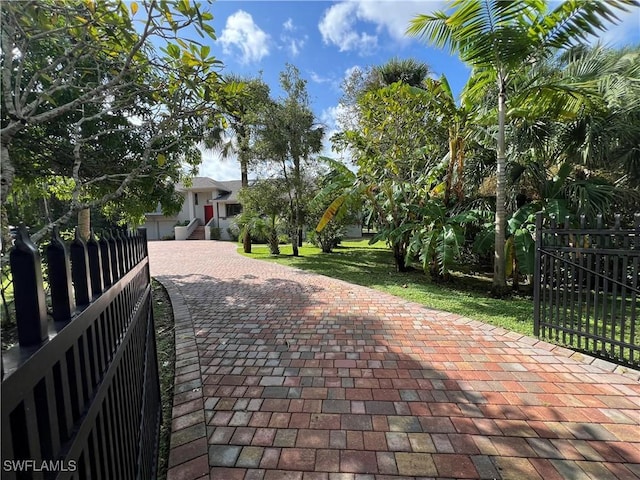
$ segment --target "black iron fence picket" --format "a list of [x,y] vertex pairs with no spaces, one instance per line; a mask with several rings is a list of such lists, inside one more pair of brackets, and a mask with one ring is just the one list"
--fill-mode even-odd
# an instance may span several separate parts
[[601,216],[597,218],[595,226],[589,226],[583,216],[578,228],[571,226],[568,217],[561,226],[553,217],[545,226],[542,214],[538,212],[536,220],[536,258],[534,292],[534,335],[619,364],[636,367],[640,365],[640,214],[635,215],[633,228],[622,228],[619,214],[615,216],[614,224],[610,227],[605,226]]
[[55,231],[45,251],[50,285],[52,320],[48,318],[39,252],[24,229],[19,233],[10,256],[19,344],[3,353],[2,406],[2,478],[29,479],[114,479],[150,479],[155,477],[161,409],[152,311],[150,280],[145,231],[116,233],[97,240],[92,236],[86,243],[77,236],[68,248]]

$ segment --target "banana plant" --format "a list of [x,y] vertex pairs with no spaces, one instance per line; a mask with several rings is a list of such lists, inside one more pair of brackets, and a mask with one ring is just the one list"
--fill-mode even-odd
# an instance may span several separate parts
[[407,263],[412,259],[417,257],[420,261],[425,272],[429,272],[433,279],[449,280],[450,272],[460,254],[465,241],[464,225],[476,219],[473,212],[466,212],[453,216],[449,216],[449,212],[442,200],[438,198],[428,199],[422,206],[415,206],[416,216],[421,219],[418,223],[402,225],[401,229],[413,231],[407,251]]
[[602,1],[567,0],[554,6],[553,10],[549,10],[546,2],[538,0],[505,1],[487,0],[452,0],[446,9],[429,14],[417,15],[412,21],[406,33],[426,39],[430,44],[440,47],[447,47],[451,53],[457,54],[473,71],[475,90],[484,92],[489,85],[497,85],[497,98],[496,179],[495,245],[494,253],[495,259],[493,285],[495,293],[500,293],[506,286],[506,275],[504,261],[507,180],[506,175],[506,134],[509,121],[507,111],[527,99],[529,104],[542,103],[549,105],[561,101],[575,113],[583,105],[576,89],[566,89],[564,85],[534,85],[519,92],[520,99],[508,97],[509,89],[514,77],[529,65],[543,58],[548,58],[576,44],[605,29],[608,22],[617,23],[616,11],[627,11],[640,4],[637,0],[616,0]]
[[[529,275],[534,274],[535,254],[535,214],[542,211],[545,216],[563,219],[567,216],[572,216],[565,199],[552,199],[545,201],[539,201],[526,204],[511,215],[507,222],[504,258],[506,275],[513,278],[513,288],[517,289],[519,285],[519,278],[520,274]],[[476,236],[473,246],[473,250],[478,253],[486,253],[493,250],[494,227],[492,223],[486,221],[482,224],[483,230]]]

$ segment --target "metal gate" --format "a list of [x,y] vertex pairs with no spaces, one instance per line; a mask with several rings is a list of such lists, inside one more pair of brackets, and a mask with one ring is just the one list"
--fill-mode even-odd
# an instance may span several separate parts
[[640,283],[639,279],[640,255],[640,214],[636,214],[633,228],[622,228],[619,214],[615,218],[613,226],[607,227],[599,216],[595,226],[588,226],[583,216],[580,228],[572,228],[567,217],[563,226],[552,219],[544,226],[542,213],[538,213],[536,219],[536,259],[534,293],[534,332],[536,336],[620,364],[636,367],[640,366]]

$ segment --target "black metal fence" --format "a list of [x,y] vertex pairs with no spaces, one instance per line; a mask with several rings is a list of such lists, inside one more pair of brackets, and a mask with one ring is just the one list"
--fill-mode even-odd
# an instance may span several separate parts
[[52,314],[52,320],[48,320],[40,254],[23,229],[9,255],[13,278],[19,345],[5,352],[2,363],[2,478],[31,479],[155,479],[160,418],[161,413],[146,235],[144,229],[134,233],[121,232],[84,242],[77,237],[67,248],[55,231],[46,251]]
[[536,271],[534,287],[534,331],[535,335],[619,364],[635,367],[640,366],[640,214],[636,214],[633,228],[622,228],[619,215],[615,217],[614,226],[607,227],[599,216],[595,226],[588,226],[583,217],[579,228],[571,228],[568,217],[561,226],[553,218],[546,227],[539,212],[536,219]]

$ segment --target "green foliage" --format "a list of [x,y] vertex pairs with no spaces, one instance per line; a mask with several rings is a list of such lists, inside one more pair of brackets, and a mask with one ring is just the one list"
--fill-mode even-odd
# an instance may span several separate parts
[[8,2],[2,9],[3,32],[1,48],[6,54],[2,63],[2,119],[1,136],[3,164],[2,199],[6,202],[14,185],[30,192],[42,188],[42,179],[64,178],[63,184],[72,186],[71,190],[51,192],[65,208],[54,217],[40,220],[45,226],[32,237],[37,241],[54,225],[65,225],[79,209],[99,208],[116,221],[138,223],[144,212],[154,210],[159,202],[167,214],[179,208],[173,185],[193,171],[201,160],[197,142],[201,137],[201,125],[193,120],[216,103],[236,94],[233,88],[220,82],[217,70],[221,63],[210,55],[210,49],[187,37],[186,31],[212,37],[211,15],[192,2],[168,1],[146,3],[70,1]]
[[279,254],[279,235],[283,229],[288,212],[289,204],[283,190],[287,184],[286,180],[277,178],[259,180],[255,182],[248,188],[242,189],[238,195],[243,207],[243,212],[236,220],[241,229],[246,229],[258,241],[262,241],[269,244],[272,254]]
[[314,114],[311,109],[305,81],[301,78],[298,68],[288,64],[280,76],[280,84],[285,94],[284,98],[272,102],[263,112],[262,126],[255,147],[256,154],[261,161],[270,165],[285,184],[283,189],[288,199],[288,213],[287,224],[294,254],[297,254],[298,245],[301,240],[300,236],[305,223],[308,179],[304,169],[315,163],[315,156],[322,148],[323,128],[315,122]]
[[398,81],[389,86],[363,94],[358,100],[359,114],[358,128],[340,133],[333,138],[340,149],[350,149],[358,168],[353,191],[364,195],[369,205],[372,220],[378,231],[376,239],[384,239],[392,246],[397,268],[402,271],[406,268],[405,260],[412,229],[405,227],[418,221],[419,211],[412,206],[420,206],[431,190],[438,182],[441,166],[440,160],[444,157],[447,148],[446,131],[436,117],[425,108],[429,101],[429,94],[423,90]]
[[[224,79],[226,88],[234,90],[235,94],[223,98],[211,115],[204,117],[205,126],[204,137],[205,146],[220,152],[224,159],[236,154],[240,164],[242,185],[245,189],[248,185],[248,173],[251,163],[255,161],[254,145],[258,129],[262,124],[264,111],[271,102],[268,85],[260,78],[247,78],[231,75]],[[223,122],[217,122],[216,117],[222,113]]]
[[443,202],[437,199],[431,199],[426,201],[419,211],[420,222],[411,226],[412,235],[407,254],[407,261],[415,257],[419,258],[424,270],[430,272],[432,278],[448,280],[452,268],[461,253],[465,240],[463,224],[470,221],[470,214],[466,213],[455,216],[450,216]]
[[321,248],[323,252],[330,253],[339,243],[344,234],[347,225],[360,223],[362,200],[357,182],[354,186],[356,175],[343,164],[331,158],[322,157],[321,159],[329,165],[330,170],[318,179],[319,189],[308,208],[309,225],[317,225],[315,229],[310,235],[310,241]]
[[221,229],[218,227],[210,227],[210,236],[211,240],[220,240],[221,238]]
[[614,10],[624,10],[640,4],[637,0],[613,0],[609,2],[565,1],[549,12],[545,1],[525,0],[516,2],[485,0],[454,0],[447,11],[437,11],[430,15],[418,15],[412,20],[407,33],[421,37],[439,47],[444,47],[456,54],[473,69],[473,82],[469,82],[467,93],[478,101],[487,95],[488,89],[497,86],[495,125],[497,124],[496,139],[496,167],[495,257],[494,288],[498,294],[505,288],[504,256],[506,209],[506,167],[505,134],[508,123],[507,110],[526,105],[525,110],[550,113],[550,106],[555,108],[555,115],[575,115],[587,104],[595,89],[578,86],[571,82],[547,82],[545,77],[535,77],[529,82],[519,84],[518,94],[510,99],[508,95],[511,82],[537,61],[554,56],[561,49],[567,49],[603,29],[607,21],[616,20]]

